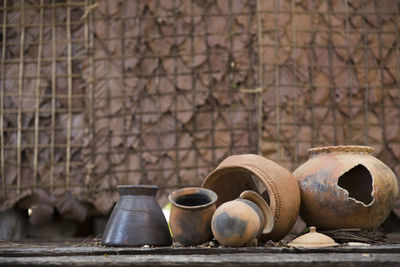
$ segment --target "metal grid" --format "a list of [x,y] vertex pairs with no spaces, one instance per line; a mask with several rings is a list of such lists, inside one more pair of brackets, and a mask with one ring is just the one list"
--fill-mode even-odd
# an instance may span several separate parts
[[162,202],[170,190],[186,186],[198,186],[207,174],[223,159],[230,154],[259,153],[292,170],[307,158],[306,149],[320,145],[353,144],[371,145],[376,148],[376,154],[393,168],[399,170],[400,147],[398,139],[400,112],[399,74],[399,3],[395,0],[380,1],[368,0],[358,1],[234,0],[212,1],[144,0],[16,1],[0,1],[2,30],[0,122],[1,144],[1,185],[3,206],[10,206],[36,189],[44,189],[58,195],[70,190],[77,199],[93,204],[98,211],[107,212],[116,198],[115,186],[119,184],[151,183],[160,185]]
[[19,199],[29,194],[30,189],[42,188],[52,192],[58,187],[69,189],[72,185],[70,180],[71,174],[83,167],[81,160],[74,153],[81,149],[82,144],[78,137],[83,133],[84,96],[78,88],[74,88],[81,81],[80,64],[85,57],[83,23],[77,16],[84,6],[84,2],[67,1],[63,2],[53,1],[22,1],[1,1],[2,38],[1,43],[1,116],[0,120],[1,148],[1,191],[2,199]]
[[[255,34],[250,26],[242,31],[233,28],[236,14],[232,9],[232,1],[226,1],[229,14],[222,13],[215,4],[206,4],[201,9],[192,1],[183,2],[179,1],[120,1],[118,5],[109,1],[102,4],[90,15],[93,43],[91,59],[94,66],[89,79],[94,81],[91,92],[99,92],[104,84],[104,102],[90,102],[94,125],[104,122],[105,128],[102,134],[96,133],[96,126],[91,127],[93,139],[90,157],[94,167],[92,174],[94,181],[102,181],[106,175],[108,183],[106,187],[114,186],[122,181],[126,183],[156,183],[168,191],[183,186],[198,186],[210,170],[229,154],[242,153],[257,153],[256,123],[254,119],[257,111],[255,96],[241,93],[239,87],[255,88],[256,82],[256,68],[248,68],[248,65],[235,66],[235,60],[238,54],[250,58],[251,65],[257,62],[254,46],[233,48],[233,39]],[[248,10],[247,19],[255,21],[255,4],[242,6]],[[225,27],[215,29],[211,21],[223,22]],[[112,162],[116,163],[105,170],[101,162]],[[121,90],[115,92],[115,84],[122,85]],[[218,47],[217,43],[223,43],[224,47]],[[93,182],[93,188],[99,187]],[[102,98],[92,97],[97,100]]]
[[293,170],[308,158],[306,150],[311,147],[328,145],[351,144],[369,145],[376,148],[375,154],[386,161],[392,168],[399,170],[399,151],[397,135],[400,115],[398,57],[398,34],[399,24],[398,1],[376,1],[372,0],[356,1],[345,0],[335,1],[276,1],[261,6],[261,11],[264,21],[263,36],[264,57],[263,74],[268,77],[263,87],[268,91],[264,96],[264,124],[262,153]]

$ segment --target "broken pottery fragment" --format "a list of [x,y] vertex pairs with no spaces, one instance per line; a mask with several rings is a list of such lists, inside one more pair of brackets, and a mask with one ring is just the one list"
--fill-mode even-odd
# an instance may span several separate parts
[[372,229],[381,225],[388,216],[393,207],[398,191],[396,176],[389,167],[379,160],[371,155],[373,148],[364,146],[331,146],[327,147],[315,148],[309,150],[310,159],[295,170],[294,175],[297,179],[301,194],[301,202],[300,215],[307,225],[313,225],[326,230],[334,230],[348,228]]
[[243,246],[248,246],[251,244],[256,244],[259,237],[263,234],[267,234],[271,232],[274,223],[272,213],[267,203],[260,195],[253,191],[248,190],[243,192],[238,199],[223,203],[215,212],[212,218],[211,225],[212,231],[216,240],[224,246],[230,246],[234,247]]
[[218,167],[207,176],[203,182],[202,187],[210,189],[217,193],[218,197],[216,204],[217,207],[226,202],[238,198],[243,191],[250,190],[254,191],[261,195],[267,203],[271,209],[274,220],[274,225],[272,231],[267,234],[263,233],[259,239],[263,241],[268,240],[279,241],[289,233],[297,219],[300,206],[300,195],[297,183],[293,175],[286,169],[276,163],[261,156],[253,154],[243,154],[230,156],[221,162]]
[[298,237],[287,244],[289,245],[288,246],[299,248],[320,248],[327,247],[338,246],[339,244],[335,242],[332,238],[324,234],[323,234],[316,232],[316,227],[310,227],[310,232]]

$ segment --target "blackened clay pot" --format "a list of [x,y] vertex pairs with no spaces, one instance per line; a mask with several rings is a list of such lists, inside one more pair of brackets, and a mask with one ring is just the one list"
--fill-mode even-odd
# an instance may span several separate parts
[[169,201],[171,202],[170,225],[174,241],[178,242],[185,246],[200,245],[207,241],[211,240],[213,236],[211,230],[211,220],[216,208],[215,203],[217,200],[217,195],[211,190],[195,187],[190,187],[177,190],[169,194]]
[[210,189],[217,193],[218,196],[217,207],[223,203],[238,198],[241,193],[246,190],[251,190],[256,192],[262,196],[270,206],[274,219],[274,226],[271,232],[267,234],[262,234],[260,240],[270,240],[279,241],[291,230],[297,219],[300,205],[300,195],[297,183],[293,175],[286,169],[276,163],[261,156],[252,154],[246,154],[231,156],[222,161],[218,167],[207,176],[203,182],[202,187]]
[[248,190],[243,192],[238,199],[226,202],[219,206],[212,217],[211,226],[215,238],[221,245],[234,247],[250,245],[256,245],[258,239],[261,235],[270,233],[273,228],[273,218],[272,213],[268,205],[260,195],[253,191]]
[[103,235],[102,244],[108,246],[141,246],[145,245],[160,246],[168,246],[172,244],[172,241],[167,222],[159,205],[156,199],[156,194],[159,187],[155,185],[122,185],[117,187],[120,197],[108,221]]
[[389,214],[397,197],[398,189],[396,176],[389,167],[379,160],[371,155],[373,148],[364,146],[331,146],[309,149],[309,160],[295,170],[294,174],[298,182],[301,193],[301,209],[300,214],[303,220],[309,225],[313,225],[322,229],[329,230],[348,228],[373,229],[382,224]]

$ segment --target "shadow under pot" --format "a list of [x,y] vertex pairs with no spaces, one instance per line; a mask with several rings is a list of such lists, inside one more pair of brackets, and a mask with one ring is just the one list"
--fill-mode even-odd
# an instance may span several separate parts
[[145,245],[156,246],[168,246],[172,244],[172,241],[167,222],[161,209],[156,199],[156,194],[159,188],[157,185],[122,185],[117,187],[120,197],[114,208],[112,213],[108,221],[103,235],[102,244],[108,246],[141,246]]
[[185,246],[190,246],[203,244],[203,243],[212,239],[211,220],[216,208],[215,203],[217,200],[217,195],[211,190],[194,187],[189,188],[184,188],[173,192],[169,194],[169,200],[172,204],[170,216],[170,224],[173,240]]

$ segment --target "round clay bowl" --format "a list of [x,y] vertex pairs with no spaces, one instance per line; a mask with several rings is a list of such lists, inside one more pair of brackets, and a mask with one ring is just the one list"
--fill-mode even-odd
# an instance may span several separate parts
[[362,146],[333,146],[309,149],[310,159],[295,170],[294,174],[298,182],[301,193],[301,209],[300,214],[303,220],[309,225],[314,225],[322,229],[329,230],[348,228],[372,229],[380,226],[387,217],[392,209],[398,193],[397,179],[392,170],[379,160],[371,155],[373,148]]
[[222,161],[218,167],[206,177],[203,182],[202,187],[210,189],[217,193],[219,199],[216,203],[217,207],[223,203],[238,198],[243,191],[250,190],[254,191],[261,195],[270,206],[274,219],[274,225],[272,231],[267,234],[262,234],[260,240],[266,240],[271,239],[275,241],[281,240],[292,228],[297,219],[300,205],[300,195],[297,183],[293,175],[286,169],[276,163],[261,156],[252,154],[247,154],[243,155],[237,155],[231,156]]

